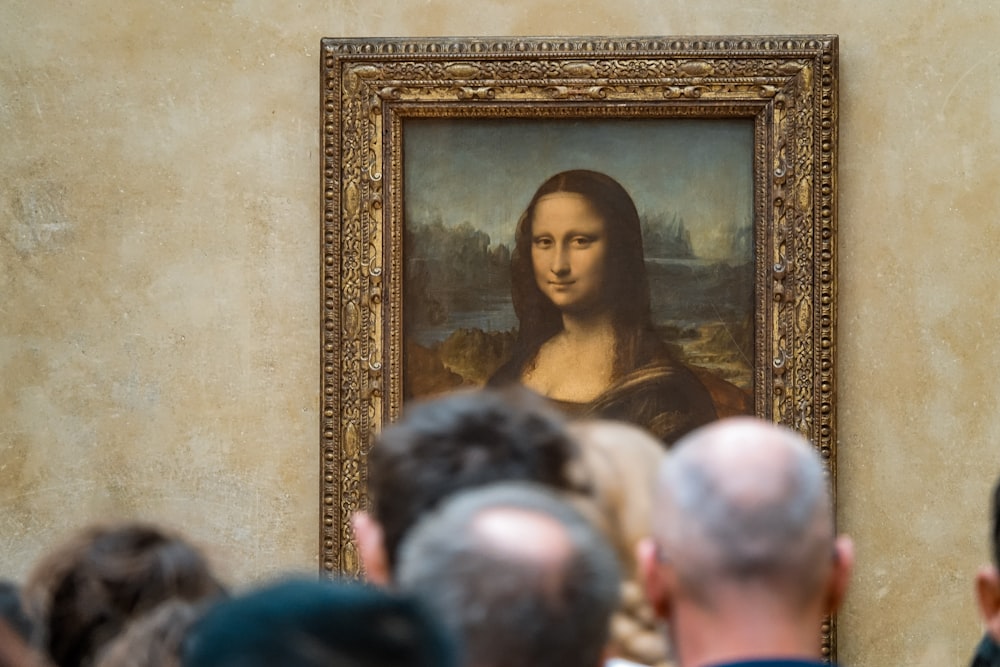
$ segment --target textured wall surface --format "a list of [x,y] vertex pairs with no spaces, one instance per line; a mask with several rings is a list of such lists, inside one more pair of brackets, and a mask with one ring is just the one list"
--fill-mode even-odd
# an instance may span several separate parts
[[316,569],[318,517],[318,47],[321,36],[409,35],[837,33],[841,35],[839,414],[839,520],[856,539],[859,560],[854,588],[840,622],[840,657],[848,665],[963,665],[980,630],[972,599],[972,572],[986,557],[986,497],[997,467],[998,332],[1000,277],[991,264],[1000,253],[1000,163],[1000,14],[991,1],[885,0],[876,3],[704,0],[696,4],[637,0],[558,2],[551,0],[415,0],[276,3],[242,0],[61,3],[50,0],[7,0],[0,9],[0,574],[19,578],[42,550],[67,530],[100,517],[145,517],[177,526],[208,547],[236,585],[281,571]]

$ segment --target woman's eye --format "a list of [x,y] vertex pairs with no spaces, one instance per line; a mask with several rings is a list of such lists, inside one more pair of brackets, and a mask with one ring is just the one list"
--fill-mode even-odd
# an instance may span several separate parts
[[579,237],[574,237],[572,240],[572,244],[576,247],[589,247],[594,241],[593,237],[587,237],[581,236]]
[[536,247],[544,249],[551,247],[552,243],[552,239],[544,237],[533,239],[533,243]]

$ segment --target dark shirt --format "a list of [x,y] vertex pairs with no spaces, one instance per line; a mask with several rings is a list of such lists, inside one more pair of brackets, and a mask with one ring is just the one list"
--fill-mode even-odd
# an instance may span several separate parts
[[1000,648],[990,635],[986,633],[978,645],[972,661],[969,667],[1000,667]]

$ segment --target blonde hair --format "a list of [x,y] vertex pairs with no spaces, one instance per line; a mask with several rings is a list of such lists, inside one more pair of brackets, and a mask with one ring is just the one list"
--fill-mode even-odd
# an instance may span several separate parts
[[613,653],[635,662],[659,666],[668,664],[668,649],[664,633],[656,624],[654,615],[641,590],[634,555],[638,542],[648,535],[652,511],[652,501],[656,480],[656,472],[666,456],[666,450],[662,442],[644,429],[626,422],[594,419],[573,421],[568,427],[581,449],[581,463],[593,492],[592,501],[601,516],[600,525],[613,545],[621,563],[624,577],[619,607],[612,616],[610,634]]

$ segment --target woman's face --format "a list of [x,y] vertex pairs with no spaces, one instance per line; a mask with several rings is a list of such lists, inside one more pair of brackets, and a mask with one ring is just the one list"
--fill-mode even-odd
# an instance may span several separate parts
[[598,215],[586,198],[578,194],[561,192],[543,196],[536,204],[532,224],[531,253],[535,279],[539,289],[562,311],[585,312],[601,306],[605,279],[607,247],[608,243],[605,221]]

